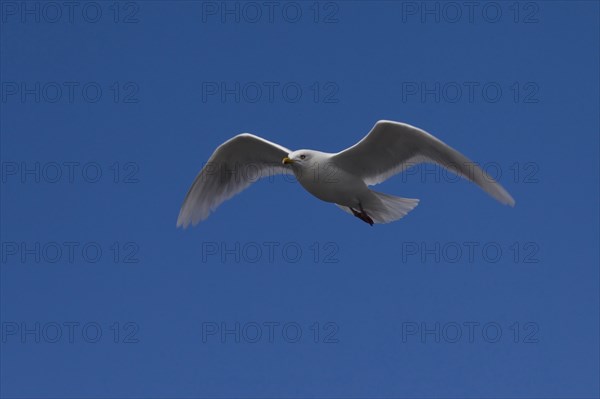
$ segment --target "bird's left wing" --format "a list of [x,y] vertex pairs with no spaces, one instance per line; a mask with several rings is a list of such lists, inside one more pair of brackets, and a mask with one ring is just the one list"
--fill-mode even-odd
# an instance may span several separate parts
[[219,146],[214,152],[207,163],[196,177],[185,198],[178,217],[177,226],[187,227],[191,224],[195,225],[206,218],[222,203],[240,192],[260,178],[277,174],[292,174],[291,167],[282,164],[282,159],[292,151],[284,147],[251,134],[244,133],[236,136]]
[[515,201],[505,189],[468,158],[425,131],[407,124],[390,121],[378,121],[369,133],[359,142],[353,146],[333,156],[331,160],[341,168],[353,174],[361,177],[367,185],[378,184],[410,167],[420,163],[436,163],[479,185],[482,189],[501,203],[514,206]]

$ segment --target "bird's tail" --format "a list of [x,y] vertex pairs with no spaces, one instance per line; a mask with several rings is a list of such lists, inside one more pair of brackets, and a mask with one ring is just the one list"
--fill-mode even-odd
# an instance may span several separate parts
[[418,199],[412,199],[393,196],[386,194],[377,192],[370,190],[374,197],[363,205],[363,208],[375,223],[387,223],[398,220],[405,216],[418,205],[419,201]]
[[[370,190],[370,194],[369,198],[361,199],[363,208],[367,215],[372,218],[374,222],[380,224],[387,223],[398,220],[405,216],[418,205],[419,201],[418,199],[412,199],[393,196],[386,194],[377,192]],[[343,210],[351,214],[353,213],[348,207],[339,205],[338,206]]]

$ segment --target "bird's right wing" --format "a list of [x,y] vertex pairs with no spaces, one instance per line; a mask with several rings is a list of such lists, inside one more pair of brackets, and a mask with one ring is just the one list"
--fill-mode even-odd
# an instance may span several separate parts
[[503,204],[514,206],[515,202],[511,196],[503,187],[465,156],[425,131],[407,124],[385,120],[377,122],[370,132],[363,139],[353,146],[333,156],[332,161],[343,169],[363,179],[367,185],[378,184],[410,167],[420,163],[434,163],[446,168],[480,186],[483,190]]
[[184,200],[177,221],[177,227],[181,226],[185,228],[191,224],[195,225],[206,218],[222,203],[240,192],[260,178],[280,174],[292,174],[291,167],[282,164],[282,159],[292,151],[284,147],[251,134],[244,133],[236,136],[219,146],[212,155],[195,179]]

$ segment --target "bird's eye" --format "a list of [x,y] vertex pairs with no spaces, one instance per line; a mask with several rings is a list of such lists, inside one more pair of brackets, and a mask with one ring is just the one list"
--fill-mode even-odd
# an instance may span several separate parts
[[303,160],[306,158],[306,155],[302,154],[304,155],[300,155],[300,159]]

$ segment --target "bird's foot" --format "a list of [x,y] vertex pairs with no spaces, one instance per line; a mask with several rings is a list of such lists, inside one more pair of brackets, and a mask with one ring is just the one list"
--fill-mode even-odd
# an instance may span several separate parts
[[354,215],[355,216],[365,222],[372,226],[373,226],[374,222],[371,217],[368,216],[368,215],[361,206],[361,210],[360,212],[355,210],[356,209],[350,208],[350,209]]

